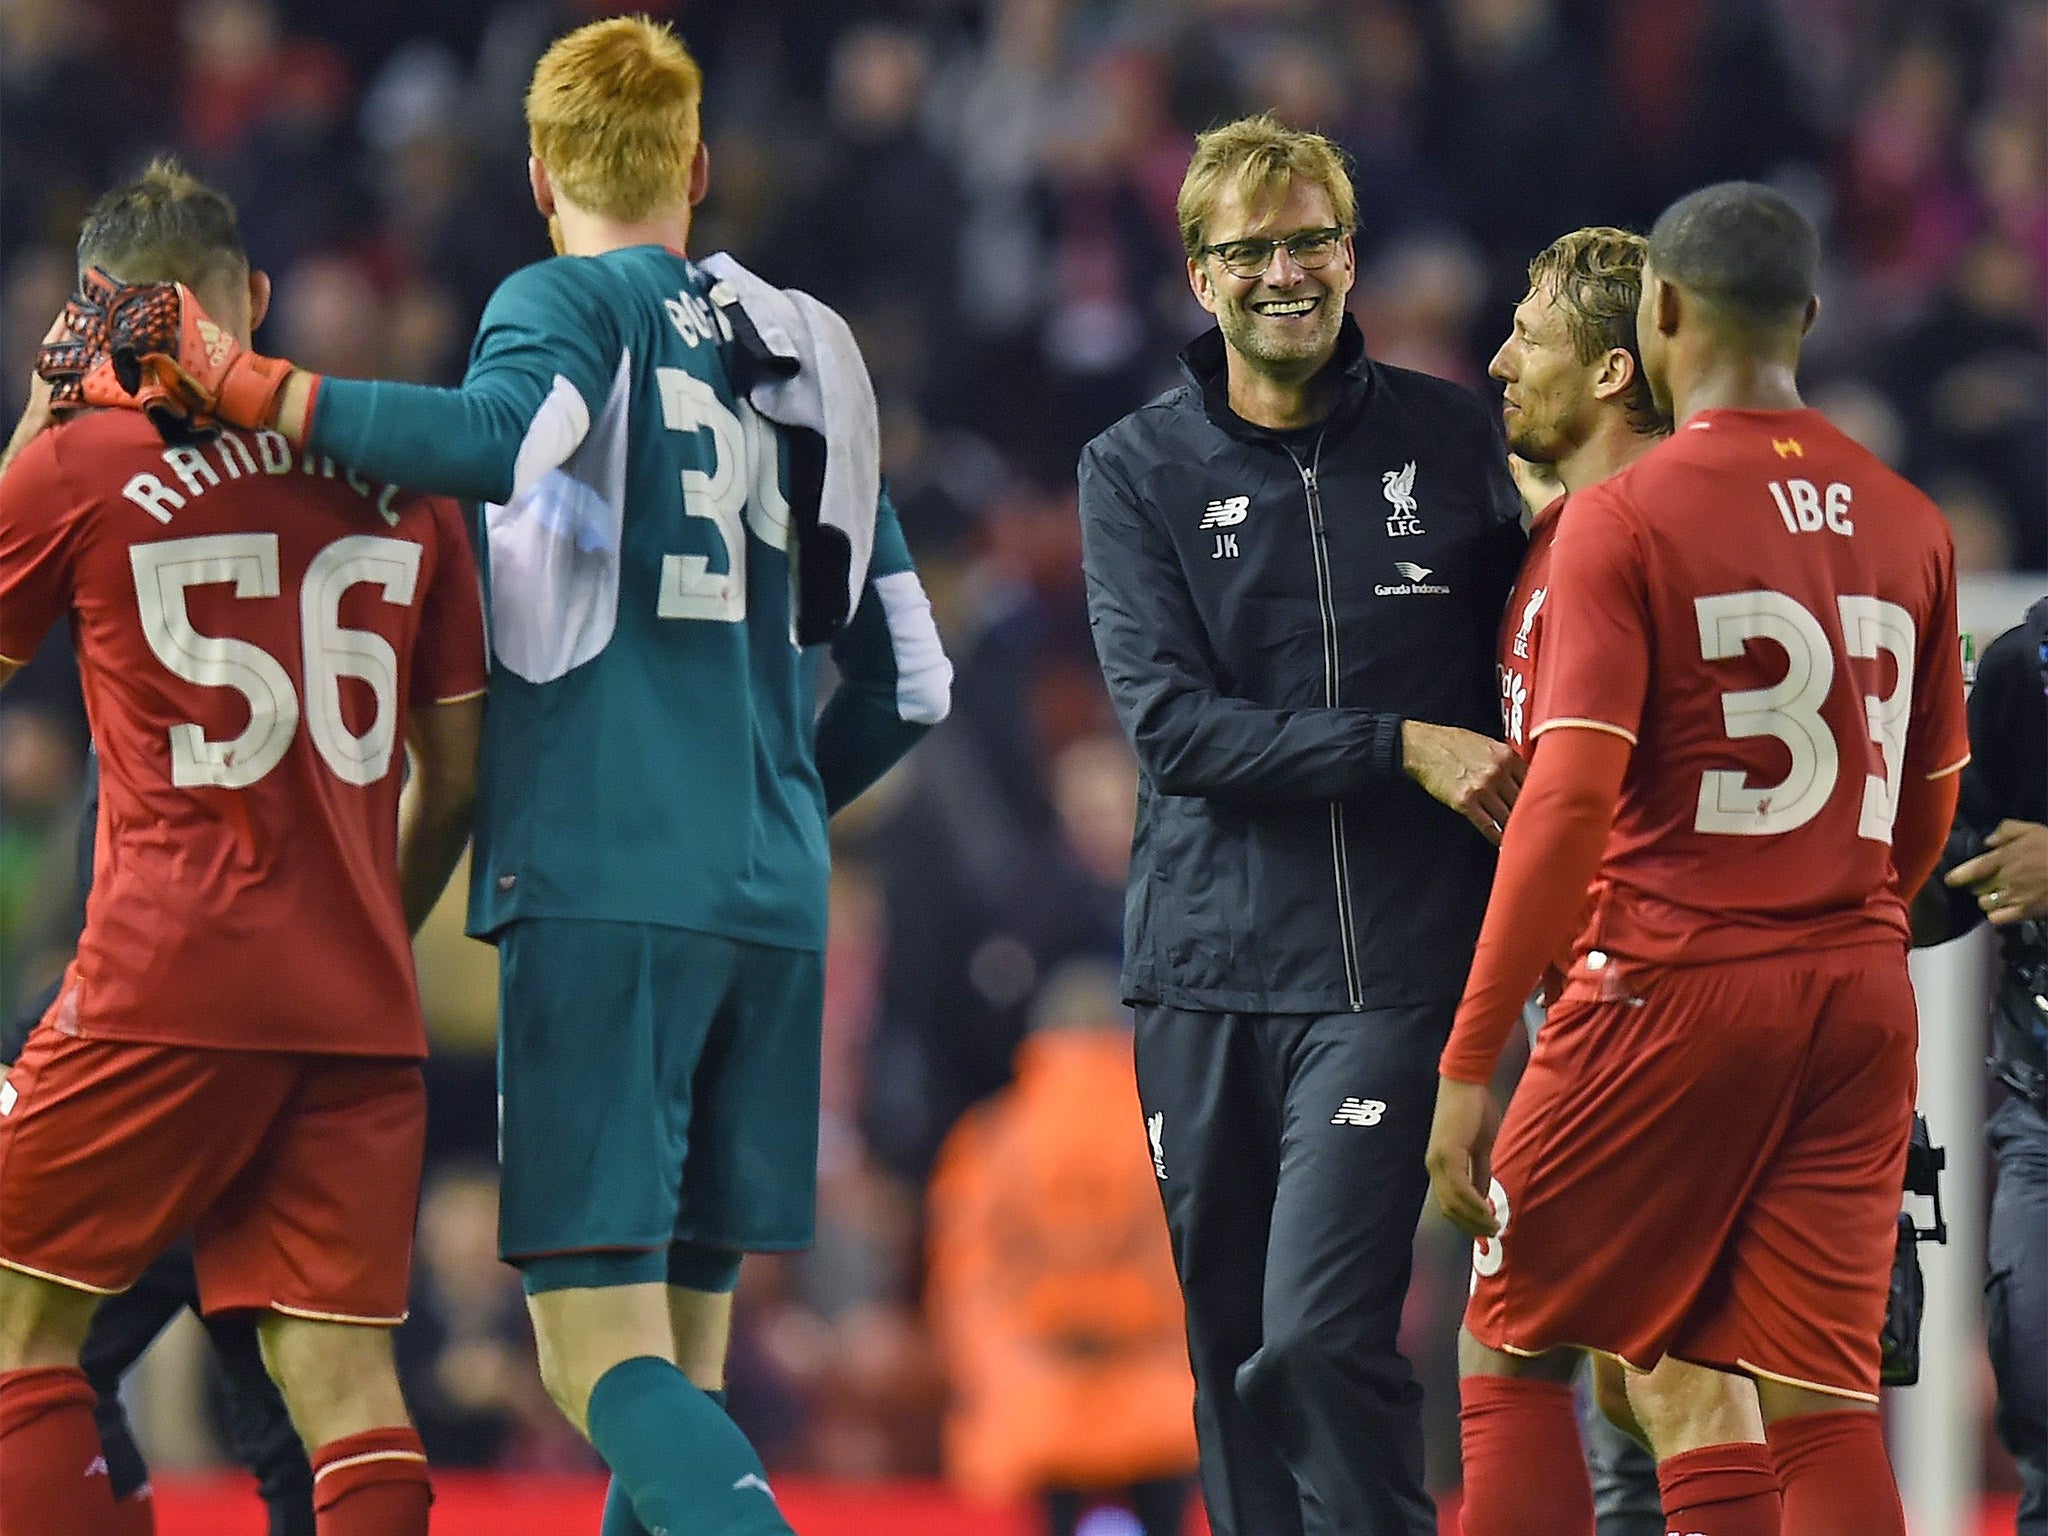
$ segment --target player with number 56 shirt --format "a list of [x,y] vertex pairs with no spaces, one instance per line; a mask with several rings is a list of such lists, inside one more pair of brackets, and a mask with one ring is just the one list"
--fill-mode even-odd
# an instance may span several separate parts
[[123,1291],[162,1249],[197,1221],[200,1292],[208,1311],[254,1307],[394,1326],[406,1314],[413,1200],[424,1142],[424,1096],[414,1063],[426,1054],[396,843],[407,714],[480,696],[486,681],[475,568],[456,505],[354,477],[270,434],[225,433],[208,445],[168,448],[139,412],[92,411],[37,436],[0,479],[0,658],[25,660],[58,618],[70,617],[102,775],[95,871],[78,951],[55,1002],[9,1075],[0,1127],[0,1264],[101,1294]]
[[343,472],[332,459],[291,449],[277,433],[226,432],[209,444],[168,448],[139,412],[90,411],[35,438],[0,480],[0,658],[25,661],[58,618],[70,617],[102,773],[96,870],[78,956],[49,1024],[69,1036],[180,1046],[416,1058],[426,1055],[409,936],[397,892],[396,828],[407,710],[481,695],[486,679],[475,567],[457,506]]

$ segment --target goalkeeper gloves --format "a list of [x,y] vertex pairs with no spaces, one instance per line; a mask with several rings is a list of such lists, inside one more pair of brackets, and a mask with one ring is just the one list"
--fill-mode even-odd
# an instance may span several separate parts
[[83,274],[36,358],[35,371],[50,387],[51,410],[61,414],[87,405],[83,382],[87,374],[99,369],[106,376],[96,388],[101,394],[119,386],[112,384],[112,366],[108,351],[108,311],[122,289],[102,269],[88,268]]
[[168,441],[173,432],[188,433],[202,419],[255,430],[273,425],[282,388],[294,369],[288,361],[253,354],[209,317],[189,288],[182,284],[147,284],[122,289],[113,300],[107,319],[107,344],[113,382],[133,400],[107,398],[106,382],[96,370],[84,379],[86,400],[95,404],[135,404],[144,410]]

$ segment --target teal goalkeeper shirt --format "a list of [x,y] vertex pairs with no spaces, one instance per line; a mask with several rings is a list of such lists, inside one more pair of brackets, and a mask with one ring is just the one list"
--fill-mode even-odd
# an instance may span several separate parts
[[377,478],[479,502],[472,528],[485,586],[491,660],[468,928],[482,938],[523,917],[574,917],[678,926],[757,943],[816,950],[824,947],[828,861],[825,818],[876,778],[945,713],[951,676],[892,507],[883,493],[865,594],[832,649],[841,679],[821,714],[816,708],[820,652],[793,644],[784,439],[732,390],[708,276],[666,247],[640,246],[591,257],[552,258],[511,275],[488,304],[459,390],[329,378],[320,388],[306,446]]

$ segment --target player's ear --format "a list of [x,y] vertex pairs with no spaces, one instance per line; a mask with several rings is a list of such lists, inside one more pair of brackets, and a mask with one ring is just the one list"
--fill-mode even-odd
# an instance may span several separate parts
[[1187,261],[1187,271],[1191,289],[1197,301],[1204,310],[1212,314],[1216,313],[1218,307],[1210,275],[1202,258],[1190,256]]
[[1651,304],[1652,316],[1657,332],[1664,336],[1674,335],[1679,327],[1682,307],[1681,297],[1675,286],[1661,277],[1653,278]]
[[1806,305],[1801,331],[1802,337],[1810,332],[1816,322],[1820,309],[1820,300],[1817,294],[1809,298]]
[[529,179],[532,196],[538,212],[545,218],[552,218],[556,212],[554,191],[546,168],[538,157],[529,155]]
[[709,156],[707,143],[700,136],[693,156],[689,174],[688,203],[693,207],[701,203],[708,193],[709,179]]
[[1593,382],[1593,392],[1596,399],[1607,401],[1625,397],[1633,387],[1639,372],[1634,356],[1625,348],[1617,347],[1608,349]]
[[248,274],[248,284],[250,328],[252,334],[261,327],[269,309],[272,296],[272,283],[268,273],[262,270],[251,268]]

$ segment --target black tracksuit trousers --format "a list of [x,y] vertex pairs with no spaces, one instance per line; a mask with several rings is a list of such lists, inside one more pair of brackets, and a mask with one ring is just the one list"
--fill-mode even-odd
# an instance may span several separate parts
[[1424,1484],[1419,1384],[1396,1342],[1411,1270],[1413,1236],[1428,1182],[1423,1161],[1436,1093],[1438,1056],[1450,1029],[1453,1003],[1324,1015],[1219,1015],[1145,1004],[1137,1006],[1136,1060],[1140,1094],[1185,1301],[1204,1491],[1215,1536],[1434,1536],[1437,1521]]
[[[182,1240],[151,1264],[132,1287],[100,1303],[82,1349],[80,1363],[97,1396],[96,1415],[114,1497],[127,1498],[147,1481],[148,1471],[133,1436],[118,1393],[127,1372],[180,1311],[200,1305],[190,1245]],[[202,1319],[221,1362],[228,1414],[228,1432],[234,1456],[254,1474],[269,1512],[269,1536],[314,1536],[311,1467],[282,1400],[261,1359],[253,1313],[229,1313]]]
[[2017,1536],[2048,1536],[2048,1114],[2014,1095],[1994,1112],[1986,1129],[1998,1172],[1988,1231],[1987,1311],[1990,1355],[1998,1385],[1997,1429],[2021,1470],[2023,1486],[2016,1528]]

